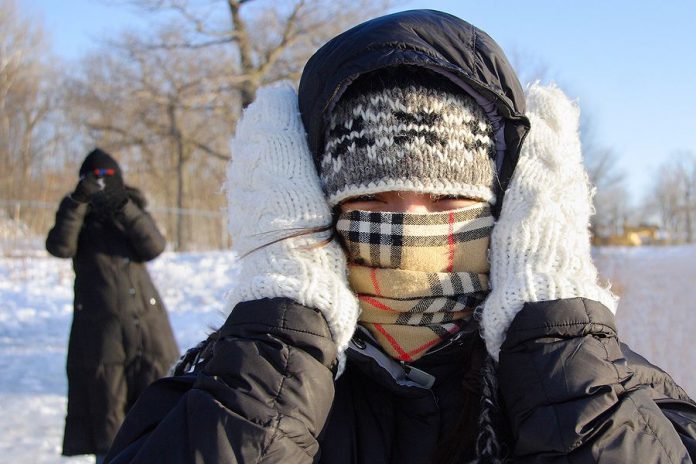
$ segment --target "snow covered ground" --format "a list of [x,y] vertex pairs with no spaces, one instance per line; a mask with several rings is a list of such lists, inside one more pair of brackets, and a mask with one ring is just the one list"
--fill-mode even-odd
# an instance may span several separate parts
[[[72,314],[72,272],[69,261],[52,258],[41,252],[31,256],[0,258],[0,452],[3,462],[24,463],[92,463],[91,457],[61,458],[60,453],[65,406],[66,384],[64,369],[68,333]],[[696,246],[654,248],[607,248],[596,251],[596,259],[601,273],[613,281],[616,291],[622,295],[618,316],[620,334],[634,349],[672,373],[678,382],[696,398],[696,350],[692,349],[692,334],[696,333],[696,317],[692,314],[696,292]],[[151,273],[167,305],[180,347],[187,348],[203,338],[211,327],[218,327],[224,320],[224,294],[232,286],[236,273],[233,256],[225,251],[189,254],[166,254],[150,265]]]
[[[72,285],[74,277],[70,261],[53,258],[39,252],[34,257],[0,258],[0,461],[16,463],[94,463],[94,457],[61,458],[60,454],[67,388],[64,370],[68,336],[72,314]],[[151,274],[166,303],[179,346],[184,350],[206,337],[212,327],[217,327],[224,322],[224,294],[231,286],[236,274],[232,254],[226,251],[196,254],[165,254],[150,265]]]
[[682,386],[692,398],[696,398],[696,301],[696,245],[683,246],[629,248],[609,247],[598,249],[595,253],[595,261],[602,275],[613,283],[613,289],[621,298],[617,314],[617,322],[620,338],[635,351],[671,374],[678,384]]

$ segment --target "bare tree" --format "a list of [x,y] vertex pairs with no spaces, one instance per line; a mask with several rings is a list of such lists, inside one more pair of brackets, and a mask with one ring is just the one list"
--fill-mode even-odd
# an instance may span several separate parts
[[663,226],[675,242],[682,242],[693,243],[695,238],[694,223],[696,216],[696,157],[691,151],[681,151],[674,154],[670,160],[662,165],[658,171],[654,188],[646,202],[658,215]]
[[590,181],[595,190],[593,202],[595,207],[595,212],[591,220],[591,228],[593,235],[601,237],[621,234],[625,223],[630,222],[635,213],[632,207],[632,202],[625,183],[625,174],[618,165],[618,158],[616,152],[609,147],[601,145],[597,142],[591,114],[587,111],[581,112],[580,131],[582,146],[583,158]]
[[246,107],[254,98],[256,90],[260,85],[284,79],[295,81],[299,78],[305,62],[316,49],[332,36],[350,26],[384,11],[392,4],[392,0],[298,0],[283,2],[255,0],[211,0],[201,1],[179,0],[129,0],[130,4],[153,13],[173,13],[173,22],[182,35],[174,40],[153,40],[148,43],[150,48],[210,50],[224,49],[233,52],[236,67],[228,69],[229,85],[239,91],[241,107]]
[[4,236],[2,252],[16,248],[17,242],[38,243],[31,238],[44,236],[51,223],[57,199],[65,193],[63,146],[66,140],[57,100],[59,84],[61,77],[60,70],[54,63],[47,43],[44,38],[41,23],[32,17],[23,15],[14,0],[0,0],[0,218],[5,219]]
[[33,168],[36,168],[51,150],[51,133],[45,125],[53,102],[52,93],[47,80],[49,73],[47,62],[48,54],[40,25],[21,16],[13,0],[0,0],[0,191],[7,197],[20,197],[32,189],[31,180]]

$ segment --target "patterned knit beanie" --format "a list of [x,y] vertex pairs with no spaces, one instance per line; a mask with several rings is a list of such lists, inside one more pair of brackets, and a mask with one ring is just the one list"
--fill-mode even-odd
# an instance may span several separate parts
[[388,191],[409,191],[459,195],[494,203],[495,153],[493,129],[481,107],[462,89],[444,77],[427,70],[401,67],[364,75],[351,85],[337,103],[328,121],[325,139],[325,149],[319,163],[320,177],[330,205],[334,206],[349,197]]

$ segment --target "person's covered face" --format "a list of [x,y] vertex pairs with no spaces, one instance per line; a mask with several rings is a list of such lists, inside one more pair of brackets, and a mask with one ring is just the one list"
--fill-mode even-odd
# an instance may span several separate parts
[[493,219],[488,202],[463,196],[404,191],[387,191],[350,197],[339,204],[339,214],[336,228],[350,265],[349,280],[351,287],[357,294],[361,309],[360,322],[391,357],[402,361],[414,361],[464,327],[471,321],[474,310],[487,295],[489,266],[487,255]]
[[357,294],[361,309],[360,322],[393,358],[405,361],[415,360],[470,322],[474,309],[487,296],[489,267],[487,253],[494,220],[490,207],[495,198],[495,146],[493,126],[475,99],[444,78],[421,69],[397,69],[363,77],[350,85],[333,110],[326,128],[325,148],[319,164],[319,174],[330,205],[338,207],[336,230],[347,256],[351,289]]
[[121,168],[115,159],[108,153],[98,148],[96,148],[87,155],[80,168],[79,173],[80,180],[88,176],[95,178],[103,188],[118,187],[123,187],[123,180]]

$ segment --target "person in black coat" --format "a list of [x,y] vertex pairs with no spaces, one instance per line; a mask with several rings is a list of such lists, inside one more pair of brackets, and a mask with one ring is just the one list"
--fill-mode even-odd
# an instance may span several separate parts
[[321,47],[305,66],[297,95],[290,84],[263,88],[238,122],[227,184],[230,227],[241,270],[228,302],[231,311],[225,325],[184,356],[173,377],[160,380],[145,391],[126,419],[106,459],[111,463],[324,463],[329,464],[560,463],[689,463],[696,459],[696,405],[670,376],[620,343],[614,317],[618,302],[609,289],[598,284],[590,253],[588,224],[591,211],[591,191],[582,165],[578,131],[579,109],[555,86],[532,85],[525,94],[501,49],[487,34],[456,17],[430,10],[416,10],[380,17],[347,30]]
[[70,334],[67,362],[68,388],[68,405],[62,454],[67,456],[83,454],[105,455],[127,412],[144,389],[152,382],[166,374],[178,357],[179,352],[163,302],[150,278],[145,263],[155,258],[164,250],[165,242],[154,221],[145,209],[146,202],[141,192],[124,184],[120,167],[109,154],[97,148],[88,154],[79,171],[80,179],[74,191],[63,199],[56,214],[55,224],[48,234],[45,247],[53,255],[60,258],[72,258],[75,277],[74,315]]

